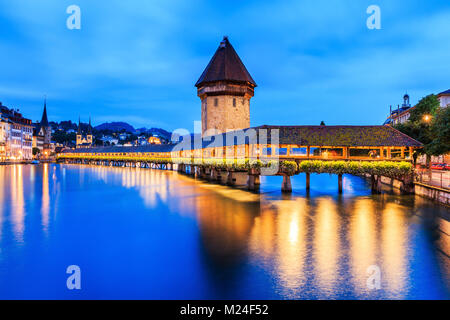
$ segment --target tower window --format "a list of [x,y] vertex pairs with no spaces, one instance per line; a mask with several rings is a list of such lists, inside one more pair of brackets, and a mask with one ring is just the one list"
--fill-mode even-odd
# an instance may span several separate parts
[[214,106],[217,107],[218,105],[218,98],[215,98],[214,101]]
[[236,107],[236,98],[233,98],[233,107]]

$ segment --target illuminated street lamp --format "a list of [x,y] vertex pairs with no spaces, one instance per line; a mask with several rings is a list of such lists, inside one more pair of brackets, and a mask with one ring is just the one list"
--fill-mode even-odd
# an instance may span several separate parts
[[424,122],[428,122],[427,123],[431,121],[432,118],[431,115],[427,114],[426,113],[423,117]]

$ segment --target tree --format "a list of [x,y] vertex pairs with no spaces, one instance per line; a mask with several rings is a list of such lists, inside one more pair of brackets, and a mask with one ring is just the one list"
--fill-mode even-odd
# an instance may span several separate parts
[[396,129],[417,140],[424,144],[424,148],[419,151],[421,153],[426,155],[427,166],[430,170],[431,175],[431,155],[435,155],[437,151],[445,149],[445,146],[440,145],[441,142],[435,140],[440,129],[433,124],[437,121],[437,116],[440,104],[439,101],[435,95],[431,94],[421,99],[417,105],[410,111],[410,118],[406,122],[395,126]]
[[395,128],[413,138],[423,143],[426,147],[421,151],[424,153],[429,154],[427,151],[427,147],[435,138],[435,130],[432,129],[432,124],[436,118],[436,113],[439,108],[439,101],[436,96],[432,94],[421,99],[417,105],[410,111],[410,118],[404,123],[396,125]]
[[433,137],[433,139],[430,143],[426,145],[426,153],[437,156],[450,152],[450,107],[446,107],[442,108],[438,108],[432,121],[430,130]]
[[412,122],[422,122],[424,121],[424,117],[425,115],[434,116],[440,105],[439,101],[435,95],[431,94],[421,99],[417,105],[411,110],[410,115],[409,121]]
[[321,121],[320,126],[325,126],[325,122],[323,121]]
[[34,147],[33,146],[32,151],[33,156],[38,156],[36,155],[40,154],[40,149],[36,147]]

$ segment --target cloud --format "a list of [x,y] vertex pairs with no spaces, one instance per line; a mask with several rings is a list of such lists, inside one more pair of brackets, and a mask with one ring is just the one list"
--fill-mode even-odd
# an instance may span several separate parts
[[368,31],[365,25],[367,15],[365,11],[371,1],[320,0],[275,2],[267,1],[224,2],[198,1],[111,1],[107,3],[82,0],[75,1],[82,9],[82,30],[70,31],[65,27],[66,9],[74,1],[35,1],[17,0],[0,3],[0,56],[2,75],[0,79],[0,99],[6,104],[20,105],[23,112],[36,120],[40,117],[43,94],[49,95],[49,117],[54,120],[77,119],[79,115],[86,117],[90,114],[96,122],[126,119],[136,126],[151,126],[158,124],[168,129],[187,127],[200,116],[200,104],[193,86],[216,49],[223,34],[229,35],[232,43],[258,84],[252,103],[252,124],[273,123],[314,124],[324,120],[328,123],[373,124],[383,123],[390,104],[397,104],[406,89],[416,101],[424,94],[448,89],[449,60],[450,6],[447,1],[378,1],[382,11],[382,30]]

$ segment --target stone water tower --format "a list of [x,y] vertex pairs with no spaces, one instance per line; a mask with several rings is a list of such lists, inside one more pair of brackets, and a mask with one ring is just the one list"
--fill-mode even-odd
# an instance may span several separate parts
[[202,126],[202,135],[207,136],[216,132],[220,133],[248,128],[250,127],[250,100],[254,95],[254,89],[257,85],[247,70],[226,36],[225,35],[222,42],[196,84],[201,102]]

